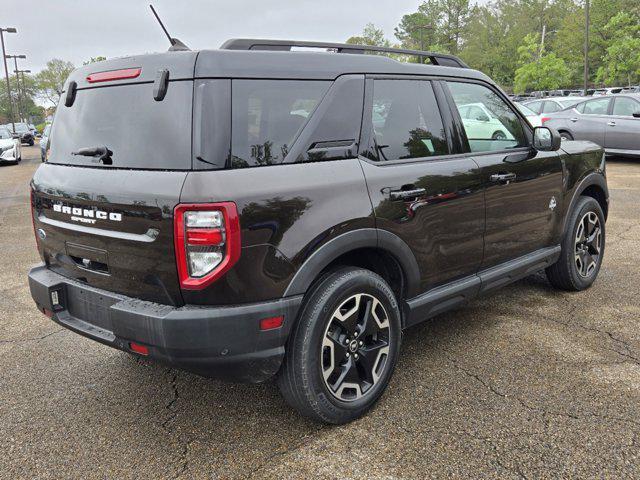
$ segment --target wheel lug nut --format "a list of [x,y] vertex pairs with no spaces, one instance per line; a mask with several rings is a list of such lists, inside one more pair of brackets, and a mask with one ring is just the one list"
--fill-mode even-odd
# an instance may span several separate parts
[[359,355],[358,354],[354,354],[354,358],[357,360],[359,357]]
[[347,359],[349,356],[350,358],[350,354],[348,351],[346,354]]
[[363,346],[363,341],[359,341],[359,346]]

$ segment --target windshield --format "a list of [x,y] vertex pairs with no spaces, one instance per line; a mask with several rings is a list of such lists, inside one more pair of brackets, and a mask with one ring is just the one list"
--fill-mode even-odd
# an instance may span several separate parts
[[[51,148],[48,162],[53,163],[109,168],[163,169],[187,170],[191,168],[191,133],[193,81],[171,81],[163,101],[154,101],[152,83],[123,85],[78,90],[73,104],[70,108],[62,104],[58,107],[51,131]],[[111,152],[111,162],[100,162],[98,156],[75,154],[82,149],[101,149],[105,147]]]
[[27,125],[23,123],[16,123],[15,126],[15,131],[21,133],[25,133],[30,131]]
[[12,135],[10,131],[6,128],[2,127],[1,129],[0,127],[0,139],[12,139]]
[[516,104],[518,109],[520,110],[520,112],[526,116],[537,116],[537,114],[532,110],[526,106],[521,104]]

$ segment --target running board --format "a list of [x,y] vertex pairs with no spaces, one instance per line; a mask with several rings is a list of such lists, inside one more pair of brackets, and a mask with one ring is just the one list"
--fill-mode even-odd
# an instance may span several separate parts
[[477,296],[497,289],[531,275],[550,266],[558,260],[561,250],[561,246],[555,246],[542,249],[494,267],[478,272],[478,273],[433,289],[405,302],[405,328],[412,326],[465,303]]

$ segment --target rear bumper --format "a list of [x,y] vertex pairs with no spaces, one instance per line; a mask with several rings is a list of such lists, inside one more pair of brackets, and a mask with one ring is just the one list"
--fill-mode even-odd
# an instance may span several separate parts
[[[279,370],[284,354],[284,345],[301,303],[302,296],[290,297],[269,302],[236,306],[214,307],[184,306],[178,308],[166,305],[143,301],[95,288],[64,277],[40,265],[29,271],[29,283],[31,294],[39,309],[52,312],[52,319],[68,329],[112,347],[131,352],[130,341],[149,347],[149,357],[172,366],[209,377],[256,383],[272,377]],[[260,319],[284,315],[284,326],[273,330],[261,331],[259,325]],[[59,305],[52,305],[52,292],[57,292]]]

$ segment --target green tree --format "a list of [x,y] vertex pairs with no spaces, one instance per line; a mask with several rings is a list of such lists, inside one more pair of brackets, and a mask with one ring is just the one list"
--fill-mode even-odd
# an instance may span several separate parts
[[53,59],[46,63],[46,67],[35,76],[37,90],[41,96],[55,106],[57,106],[60,96],[63,90],[64,84],[69,75],[76,67],[70,62],[58,59]]
[[359,36],[352,36],[345,42],[349,44],[388,47],[391,47],[391,42],[385,38],[383,30],[378,28],[372,23],[368,23],[364,28],[362,34]]
[[524,44],[518,48],[518,52],[521,66],[515,71],[514,88],[514,93],[523,93],[528,90],[548,90],[557,89],[566,85],[569,81],[571,77],[571,73],[563,59],[557,57],[554,52],[546,54],[544,49],[540,42],[540,36],[537,34],[530,34],[524,37]]
[[629,86],[640,78],[640,18],[630,13],[623,11],[612,17],[603,30],[611,38],[603,60],[603,64],[597,69],[597,80],[610,85],[627,83]]

